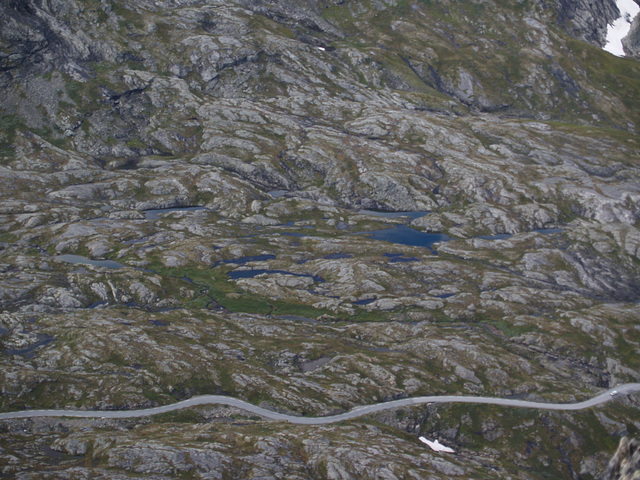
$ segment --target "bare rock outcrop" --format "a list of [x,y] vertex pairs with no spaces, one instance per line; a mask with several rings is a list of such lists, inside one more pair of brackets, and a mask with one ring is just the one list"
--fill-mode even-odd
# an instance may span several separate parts
[[603,480],[636,480],[640,479],[640,442],[635,439],[631,439],[625,437],[621,439],[618,449],[612,458],[604,475]]

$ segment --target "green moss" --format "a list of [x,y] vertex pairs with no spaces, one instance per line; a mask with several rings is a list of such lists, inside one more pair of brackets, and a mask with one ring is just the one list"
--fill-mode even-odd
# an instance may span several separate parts
[[491,325],[499,330],[507,337],[516,337],[528,333],[539,331],[538,326],[530,324],[520,325],[515,325],[509,322],[502,317],[492,316],[487,318],[486,316],[480,316],[479,321]]
[[169,423],[183,423],[193,424],[202,423],[205,419],[196,409],[190,408],[191,409],[178,410],[178,411],[163,413],[152,417],[153,422],[162,424]]
[[16,135],[16,131],[20,128],[24,128],[24,124],[18,119],[16,115],[11,114],[0,117],[0,159],[8,160],[13,158],[15,154],[15,148],[13,144]]
[[119,22],[120,27],[127,30],[130,29],[136,29],[141,30],[144,26],[141,14],[136,11],[126,8],[124,4],[114,3],[113,6],[113,12],[123,18]]
[[128,364],[127,363],[127,362],[123,355],[117,352],[113,351],[112,352],[111,351],[106,359],[106,363],[110,363],[118,367],[122,367]]
[[[624,359],[628,367],[637,371],[640,367],[640,352],[637,346],[638,344],[637,340],[634,342],[631,338],[625,339],[623,335],[618,335],[615,340],[617,353]],[[630,331],[626,333],[632,335],[634,334]],[[639,335],[636,330],[635,336],[638,337]]]
[[15,234],[8,232],[0,232],[0,242],[8,243],[12,243],[17,242],[18,238]]
[[126,144],[127,146],[132,148],[143,149],[147,147],[145,143],[140,140],[136,138],[127,141]]

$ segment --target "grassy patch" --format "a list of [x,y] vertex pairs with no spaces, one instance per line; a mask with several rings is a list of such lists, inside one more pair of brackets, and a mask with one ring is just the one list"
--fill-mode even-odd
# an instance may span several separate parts
[[205,420],[203,416],[193,408],[189,408],[176,411],[159,414],[152,417],[152,420],[157,423],[185,423],[194,424],[201,423]]
[[19,128],[24,128],[24,124],[14,115],[5,115],[0,118],[0,159],[8,160],[13,158],[15,154],[15,149],[13,145],[16,133]]

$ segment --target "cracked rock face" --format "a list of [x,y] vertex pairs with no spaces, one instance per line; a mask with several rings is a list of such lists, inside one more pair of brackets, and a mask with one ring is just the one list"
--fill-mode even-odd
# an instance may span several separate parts
[[[170,0],[121,2],[7,0],[0,7],[0,411],[40,408],[131,409],[171,403],[199,394],[226,394],[294,415],[332,415],[361,405],[411,396],[466,394],[561,402],[579,401],[620,383],[639,381],[640,218],[639,63],[601,51],[607,23],[619,15],[613,1],[506,2]],[[638,430],[638,399],[630,395],[591,412],[558,413],[453,405],[410,408],[316,429],[271,422],[232,408],[208,407],[134,421],[41,419],[0,422],[0,477],[17,478],[301,478],[525,478],[600,478],[612,453],[610,440]],[[424,450],[419,435],[451,445],[459,454],[453,458]]]
[[632,23],[630,30],[626,37],[622,41],[623,48],[626,55],[633,57],[640,60],[640,16],[636,16],[636,17]]
[[618,449],[608,465],[604,478],[607,480],[631,480],[640,478],[640,443],[635,439],[631,439],[625,437],[621,439]]
[[582,0],[576,1],[558,0],[557,5],[559,16],[559,22],[572,35],[580,39],[601,47],[603,47],[606,43],[607,26],[619,17],[620,13],[616,4],[615,0],[593,1]]

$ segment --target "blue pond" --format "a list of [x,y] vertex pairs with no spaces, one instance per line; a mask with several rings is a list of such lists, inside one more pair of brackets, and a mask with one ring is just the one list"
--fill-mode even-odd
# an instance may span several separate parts
[[444,234],[424,233],[404,225],[398,226],[371,232],[359,232],[373,239],[402,245],[426,247],[430,249],[433,244],[440,242],[449,241],[450,237]]

